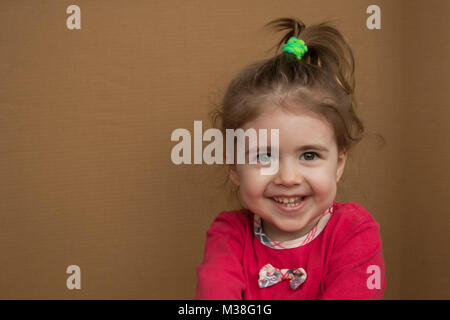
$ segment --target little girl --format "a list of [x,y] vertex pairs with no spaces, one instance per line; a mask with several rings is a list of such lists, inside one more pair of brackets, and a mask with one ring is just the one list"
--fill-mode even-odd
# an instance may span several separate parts
[[[362,138],[364,126],[355,113],[354,84],[354,57],[350,47],[340,32],[326,22],[308,27],[297,19],[281,18],[267,23],[280,31],[287,30],[277,47],[283,45],[280,53],[272,58],[252,64],[239,73],[229,85],[217,115],[223,132],[227,129],[279,129],[279,142],[271,144],[269,139],[262,152],[256,153],[256,163],[228,164],[229,178],[237,186],[240,200],[246,208],[236,211],[221,212],[208,230],[203,263],[197,267],[197,299],[382,299],[385,287],[384,264],[378,224],[363,207],[353,202],[341,203],[335,202],[337,184],[342,175],[349,150]],[[260,169],[268,166],[278,160],[277,173],[263,176]]]

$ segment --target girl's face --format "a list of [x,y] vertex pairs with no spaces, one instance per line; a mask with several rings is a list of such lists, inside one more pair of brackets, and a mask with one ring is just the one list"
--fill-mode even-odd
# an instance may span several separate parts
[[[258,129],[267,129],[268,146],[266,154],[258,154],[258,164],[238,164],[230,166],[230,178],[238,186],[241,198],[246,207],[255,214],[262,218],[264,231],[272,240],[279,241],[291,240],[302,236],[311,230],[318,221],[321,215],[334,201],[336,194],[337,184],[343,172],[347,155],[345,151],[339,156],[332,128],[329,123],[310,113],[294,114],[285,112],[280,108],[275,108],[265,112],[257,118],[245,124],[244,129],[254,128],[259,133]],[[279,155],[278,160],[273,160],[270,154],[270,129],[279,129]],[[270,166],[270,161],[278,161],[278,171],[272,175],[261,175],[261,168]],[[303,195],[307,197],[302,200]]]

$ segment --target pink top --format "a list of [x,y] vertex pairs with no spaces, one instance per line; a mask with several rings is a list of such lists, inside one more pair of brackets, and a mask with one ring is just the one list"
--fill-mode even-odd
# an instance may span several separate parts
[[[263,233],[259,218],[247,210],[222,212],[216,218],[207,232],[207,238],[203,263],[197,266],[197,282],[196,299],[270,300],[305,299],[382,299],[385,287],[385,270],[378,224],[363,207],[353,202],[341,203],[333,202],[313,229],[303,237],[287,242],[275,242]],[[269,287],[259,287],[264,281],[258,277],[260,273],[271,275]],[[303,275],[293,290],[290,285],[293,274]],[[278,273],[280,280],[272,281],[274,268],[285,269]],[[287,269],[297,270],[289,273]]]

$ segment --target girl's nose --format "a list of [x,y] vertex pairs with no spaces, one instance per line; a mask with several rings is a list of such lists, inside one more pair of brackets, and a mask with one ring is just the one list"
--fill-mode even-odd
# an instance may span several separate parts
[[278,171],[275,176],[273,182],[274,184],[288,186],[298,185],[302,183],[304,178],[299,169],[294,163],[282,163],[280,162],[279,166]]

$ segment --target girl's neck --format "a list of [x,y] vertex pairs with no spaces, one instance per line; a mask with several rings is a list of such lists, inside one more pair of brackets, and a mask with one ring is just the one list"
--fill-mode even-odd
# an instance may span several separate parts
[[306,226],[300,230],[295,232],[285,232],[280,230],[273,225],[269,223],[262,219],[261,220],[262,228],[264,233],[273,241],[279,242],[284,241],[289,241],[297,239],[302,237],[310,232],[318,222],[322,216],[319,216],[311,222]]

